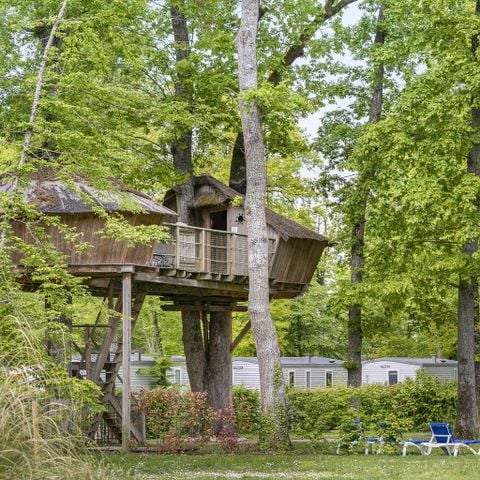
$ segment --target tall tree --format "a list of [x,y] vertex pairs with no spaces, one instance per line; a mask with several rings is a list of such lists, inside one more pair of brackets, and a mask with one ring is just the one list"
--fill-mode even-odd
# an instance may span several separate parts
[[[194,196],[192,150],[192,140],[193,136],[192,127],[186,127],[179,122],[177,126],[177,135],[171,146],[171,151],[175,168],[184,178],[183,183],[178,187],[177,196],[177,203],[178,221],[190,225],[194,225],[194,220],[191,208]],[[182,311],[182,331],[187,367],[192,391],[204,391],[204,379],[206,371],[206,359],[201,328],[200,313],[192,311]],[[183,65],[190,55],[190,42],[187,21],[184,15],[176,5],[171,5],[170,13],[175,45],[175,54],[177,66]],[[175,96],[178,101],[184,102],[188,106],[192,104],[192,92],[187,88],[185,75],[181,73],[181,68],[177,68],[178,72],[174,80],[175,88]]]
[[268,236],[265,211],[266,203],[266,173],[261,114],[257,98],[257,69],[256,46],[259,16],[259,0],[243,0],[241,23],[237,39],[238,51],[240,95],[240,110],[245,150],[247,182],[245,205],[248,241],[248,264],[249,282],[248,309],[254,335],[259,365],[262,413],[270,422],[273,427],[273,432],[266,429],[262,432],[264,445],[270,448],[277,448],[288,443],[288,425],[286,419],[286,399],[285,384],[280,364],[280,354],[276,329],[270,314],[269,300],[268,253]]
[[[366,166],[359,172],[353,196],[355,200],[350,260],[351,283],[354,288],[359,286],[362,282],[365,263],[365,256],[364,251],[367,203],[370,192],[368,185],[375,173],[376,166],[366,162]],[[349,305],[348,312],[348,360],[347,364],[348,376],[348,385],[358,387],[362,385],[362,343],[363,339],[362,324],[362,308],[360,303],[355,302]],[[373,92],[370,104],[368,123],[372,124],[377,122],[381,119],[383,100],[384,64],[380,61],[375,69]],[[385,43],[384,20],[384,10],[381,5],[378,13],[376,33],[373,46],[374,50]]]
[[[266,77],[268,84],[274,87],[280,85],[285,76],[286,71],[299,59],[305,56],[308,46],[314,39],[317,32],[329,20],[342,12],[347,6],[356,2],[357,0],[327,0],[321,5],[316,4],[309,19],[300,31],[297,37],[291,40],[291,44],[281,53],[280,57],[267,72]],[[229,183],[231,187],[243,194],[246,192],[246,164],[244,140],[244,132],[239,132],[236,137],[232,153],[232,158],[230,170],[230,178]],[[265,14],[268,10],[261,10],[261,15]]]
[[[231,406],[231,356],[230,351],[232,320],[231,314],[227,312],[210,313],[210,320],[205,313],[202,336],[202,324],[199,311],[182,311],[183,338],[187,367],[192,391],[207,391],[209,404],[216,409],[223,409]],[[171,147],[175,170],[184,176],[184,181],[177,189],[177,208],[179,221],[191,225],[196,225],[192,213],[194,194],[193,163],[192,156],[193,128],[180,121],[176,125],[177,135]],[[174,37],[177,72],[174,82],[176,100],[185,104],[189,110],[193,108],[192,78],[188,78],[182,71],[191,53],[187,19],[179,7],[178,2],[173,2],[170,8],[171,19]]]
[[[475,366],[475,351],[476,321],[478,317],[478,272],[471,275],[461,275],[459,280],[458,293],[458,395],[456,429],[460,435],[473,439],[478,433],[478,414]],[[480,178],[480,95],[477,88],[471,88],[471,127],[473,135],[473,141],[467,159],[467,173]],[[467,241],[463,246],[462,252],[468,257],[469,263],[478,250],[479,236],[475,235],[473,239]],[[475,32],[471,39],[471,49],[472,61],[478,69],[479,63],[479,52],[480,32]],[[480,190],[474,200],[475,209],[480,212]],[[480,20],[480,0],[476,0],[475,14]]]

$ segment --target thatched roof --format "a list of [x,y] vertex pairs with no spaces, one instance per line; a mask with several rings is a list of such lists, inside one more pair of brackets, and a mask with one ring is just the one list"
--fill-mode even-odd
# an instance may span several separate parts
[[[117,180],[111,180],[113,187],[110,191],[97,190],[83,178],[76,175],[72,175],[69,182],[65,182],[59,179],[53,171],[47,171],[43,170],[30,175],[30,180],[27,186],[20,185],[18,190],[24,197],[26,203],[30,204],[43,213],[48,214],[79,214],[91,212],[95,206],[102,207],[105,211],[116,212],[125,212],[139,209],[145,213],[152,213],[165,216],[167,220],[175,221],[177,214],[164,206],[155,202],[146,195],[134,190]],[[0,178],[0,192],[6,192],[10,190],[12,176],[4,173]]]
[[[207,198],[203,197],[195,200],[194,207],[198,208],[206,206],[221,205],[228,205],[237,197],[245,198],[244,196],[235,190],[210,176],[205,175],[194,177],[194,182],[195,190],[203,186],[209,186],[215,193]],[[291,238],[311,239],[327,243],[327,238],[267,208],[266,213],[267,224],[271,226],[285,241]],[[174,187],[166,193],[164,202],[168,204],[176,194],[177,187]]]

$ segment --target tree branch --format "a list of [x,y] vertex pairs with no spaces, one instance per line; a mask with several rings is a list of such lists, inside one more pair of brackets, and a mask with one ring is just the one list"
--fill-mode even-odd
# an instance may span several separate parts
[[292,65],[296,60],[304,55],[305,48],[313,37],[320,26],[347,6],[357,1],[358,0],[342,0],[334,5],[332,0],[326,0],[325,4],[322,10],[304,30],[300,35],[297,43],[289,48],[285,53],[281,62],[281,67],[274,69],[270,74],[268,78],[268,82],[278,85],[281,81],[284,68]]
[[24,141],[18,166],[20,167],[24,165],[26,161],[28,151],[30,147],[31,141],[33,134],[33,127],[36,120],[41,93],[43,85],[43,79],[47,61],[49,49],[50,49],[54,40],[56,32],[65,12],[68,0],[64,0],[56,19],[52,27],[46,44],[43,53],[37,77],[36,87],[32,104],[29,122],[30,125],[25,134]]

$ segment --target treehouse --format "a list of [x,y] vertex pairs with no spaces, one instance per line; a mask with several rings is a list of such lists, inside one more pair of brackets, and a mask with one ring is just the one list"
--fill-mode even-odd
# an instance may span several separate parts
[[[191,272],[201,272],[217,276],[227,282],[241,282],[248,277],[246,220],[243,204],[243,195],[210,176],[194,177],[194,197],[193,210],[196,226],[172,225],[169,240],[159,243],[155,252],[154,259],[157,265],[174,267]],[[269,242],[269,263],[270,293],[272,298],[292,298],[302,293],[310,281],[323,251],[328,242],[325,237],[294,222],[285,217],[267,209],[266,214]],[[165,196],[164,205],[173,210],[177,209],[177,190],[173,187]]]
[[[212,312],[245,311],[247,306],[240,304],[248,299],[247,239],[243,196],[209,176],[194,177],[194,199],[192,209],[196,224],[187,225],[176,222],[178,186],[167,192],[162,206],[145,195],[115,181],[112,189],[106,192],[95,188],[80,176],[74,176],[67,180],[59,178],[53,170],[44,170],[32,175],[27,185],[20,185],[18,190],[26,203],[44,214],[38,220],[43,225],[47,240],[63,254],[70,273],[80,277],[93,294],[102,297],[109,308],[121,314],[109,316],[103,324],[99,315],[94,324],[74,325],[70,322],[68,328],[84,328],[84,345],[73,345],[79,355],[70,367],[71,375],[92,380],[102,388],[105,412],[98,414],[87,434],[91,439],[117,438],[127,450],[129,439],[143,441],[142,429],[131,422],[130,376],[131,336],[146,295],[155,295],[168,302],[162,307],[166,310],[198,311],[202,318],[202,329],[205,346],[211,337],[207,315]],[[308,285],[327,242],[326,238],[268,209],[266,215],[268,225],[270,298],[292,298],[302,293]],[[133,226],[161,225],[166,232],[156,241],[132,244],[124,238],[104,235],[106,215],[114,215]],[[12,259],[25,289],[31,291],[38,287],[38,280],[31,279],[22,252],[11,245]],[[22,218],[10,223],[13,235],[27,244],[37,244],[41,238]],[[248,329],[248,323],[233,342],[230,335],[222,339],[222,348],[231,353]],[[121,365],[123,369],[123,392],[121,404],[114,392]],[[0,175],[0,193],[11,190],[11,178]]]

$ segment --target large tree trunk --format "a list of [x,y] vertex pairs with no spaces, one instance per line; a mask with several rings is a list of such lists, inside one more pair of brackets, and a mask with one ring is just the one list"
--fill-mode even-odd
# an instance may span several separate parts
[[[191,209],[194,196],[192,156],[192,128],[185,131],[180,131],[171,148],[175,169],[186,176],[184,183],[177,189],[177,205],[178,221],[187,224],[194,225],[194,220]],[[202,338],[199,312],[181,311],[182,318],[183,340],[188,374],[192,391],[203,391],[206,362],[205,351]],[[170,13],[175,43],[176,63],[178,64],[188,59],[190,52],[189,35],[186,18],[177,7],[171,6]],[[175,79],[175,97],[188,103],[192,102],[191,93],[185,88],[185,77],[179,73]],[[183,125],[175,125],[176,129],[183,129]]]
[[[474,280],[471,279],[467,280],[460,280],[458,291],[458,350],[457,354],[458,366],[458,394],[457,409],[456,430],[458,435],[467,438],[475,438],[478,433],[478,415],[476,397],[475,352],[475,301],[478,288],[478,283]],[[464,251],[468,256],[478,249],[478,242],[471,242]]]
[[[202,335],[200,313],[192,311],[181,311],[182,319],[183,337],[187,369],[192,391],[207,391],[210,405],[218,409],[223,409],[231,406],[231,357],[224,355],[224,350],[229,349],[231,341],[231,315],[222,313],[212,314],[211,327],[213,331],[210,335],[213,341],[209,346],[204,344]],[[195,219],[192,214],[192,208],[194,195],[192,155],[192,129],[181,131],[171,147],[175,170],[186,175],[186,180],[177,191],[177,205],[178,221],[191,225],[195,225]],[[176,60],[177,64],[188,59],[190,52],[189,34],[186,19],[182,12],[175,6],[170,6],[170,12],[176,50]],[[185,75],[178,74],[175,81],[175,96],[189,104],[193,102],[192,94],[185,85]],[[185,128],[178,124],[176,128]]]
[[182,338],[184,346],[187,370],[190,382],[191,392],[205,391],[204,378],[206,370],[206,355],[202,335],[200,323],[200,317],[198,312],[182,311],[182,323],[183,333]]
[[258,0],[243,0],[241,26],[237,37],[239,61],[240,109],[245,148],[247,172],[247,184],[245,210],[246,214],[248,242],[249,304],[249,315],[254,335],[259,366],[262,412],[271,427],[269,432],[263,431],[263,446],[267,448],[277,448],[288,443],[288,429],[286,419],[286,405],[285,384],[280,364],[280,354],[276,329],[270,314],[269,305],[268,254],[268,238],[265,212],[266,194],[266,173],[261,116],[257,102],[244,100],[247,92],[253,92],[257,86],[256,40],[259,11]]
[[[363,172],[359,174],[357,187],[360,200],[355,207],[357,214],[352,231],[352,241],[350,265],[351,277],[351,284],[354,288],[363,281],[363,272],[365,261],[364,250],[366,213],[369,191],[364,184],[376,173],[370,167]],[[362,345],[363,341],[362,318],[362,309],[360,304],[356,302],[349,306],[348,315],[348,360],[347,364],[348,376],[348,385],[358,387],[362,385]],[[383,104],[384,64],[380,63],[377,70],[374,88],[370,106],[369,123],[375,123],[380,121]],[[379,46],[385,43],[385,33],[383,28],[384,16],[383,6],[378,12],[377,29],[374,43]]]
[[[467,438],[475,438],[478,433],[478,417],[475,366],[475,331],[478,291],[478,276],[468,276],[459,280],[458,295],[458,349],[457,353],[458,367],[458,395],[456,429],[458,434]],[[467,172],[480,178],[480,144],[477,139],[471,148],[467,160]],[[476,105],[479,99],[472,96],[471,121],[472,128],[478,136],[480,130],[480,108]],[[463,245],[463,252],[470,259],[478,250],[478,237]],[[472,37],[471,46],[473,61],[478,64],[479,33]],[[480,17],[480,0],[477,0],[475,14]],[[476,208],[480,211],[480,195],[476,197]]]
[[210,312],[208,358],[205,379],[205,386],[209,396],[208,401],[210,406],[216,410],[220,410],[230,406],[232,401],[232,376],[230,347],[232,335],[232,314],[229,312]]

